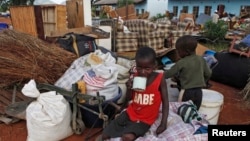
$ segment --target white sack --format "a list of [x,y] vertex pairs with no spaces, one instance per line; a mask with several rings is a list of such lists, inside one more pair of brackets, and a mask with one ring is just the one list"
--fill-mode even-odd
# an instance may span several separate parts
[[24,95],[29,97],[36,98],[40,95],[40,93],[37,88],[36,85],[36,83],[33,79],[31,80],[26,84],[24,86],[21,91]]
[[[32,102],[27,108],[26,111],[26,121],[28,133],[27,141],[58,141],[63,139],[73,134],[73,132],[70,123],[71,125],[71,112],[69,104],[62,95],[57,95],[55,91],[49,91],[51,92],[40,93],[40,95],[38,95],[37,100]],[[30,95],[31,93],[26,93],[25,89],[29,89],[30,91],[29,92],[33,89],[33,91],[39,91],[31,84],[33,83],[28,83],[22,91],[24,95],[29,95],[34,98],[36,94],[34,92],[34,96]]]
[[97,96],[97,90],[101,96],[105,96],[105,100],[110,100],[114,98],[119,95],[119,85],[117,84],[112,84],[107,86],[106,86],[101,89],[96,88],[98,87],[93,87],[89,85],[87,85],[87,94],[93,96]]

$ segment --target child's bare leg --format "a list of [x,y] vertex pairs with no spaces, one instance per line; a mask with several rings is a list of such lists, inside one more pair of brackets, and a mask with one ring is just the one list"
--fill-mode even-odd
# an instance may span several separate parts
[[102,138],[103,141],[106,140],[110,139],[110,136],[104,134],[103,133]]
[[122,137],[122,141],[133,141],[137,138],[136,137],[133,133],[127,133],[129,134],[124,134]]

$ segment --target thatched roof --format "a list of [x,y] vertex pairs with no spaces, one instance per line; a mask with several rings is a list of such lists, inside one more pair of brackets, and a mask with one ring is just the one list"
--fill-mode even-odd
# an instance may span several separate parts
[[[95,2],[94,5],[113,5],[117,4],[118,0],[102,0]],[[134,3],[139,3],[144,1],[146,0],[134,0]]]

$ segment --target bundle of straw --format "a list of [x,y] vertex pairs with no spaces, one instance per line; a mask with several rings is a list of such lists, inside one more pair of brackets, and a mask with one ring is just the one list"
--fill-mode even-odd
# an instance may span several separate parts
[[244,88],[240,91],[240,95],[243,97],[243,101],[245,101],[248,108],[249,107],[250,109],[250,80],[249,78],[248,82]]
[[0,31],[0,77],[1,75],[0,84],[0,88],[10,86],[14,84],[21,83],[27,83],[30,79],[34,79],[37,83],[48,83],[53,84],[60,78],[70,65],[77,57],[76,55],[61,48],[54,44],[50,44],[31,35],[13,30],[8,29]]

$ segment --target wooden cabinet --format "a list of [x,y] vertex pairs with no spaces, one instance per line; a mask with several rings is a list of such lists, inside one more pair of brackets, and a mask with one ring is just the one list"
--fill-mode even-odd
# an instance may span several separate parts
[[66,30],[67,28],[67,17],[66,6],[62,5],[50,5],[48,6],[41,6],[42,12],[42,16],[44,31],[45,36],[50,36],[51,32],[53,31],[57,31]]
[[37,5],[35,6],[16,6],[10,7],[11,18],[13,27],[15,30],[33,35],[42,39],[45,39],[46,36],[50,36],[50,33],[53,31],[67,30],[67,19],[66,6],[64,5],[43,5],[41,6]]

